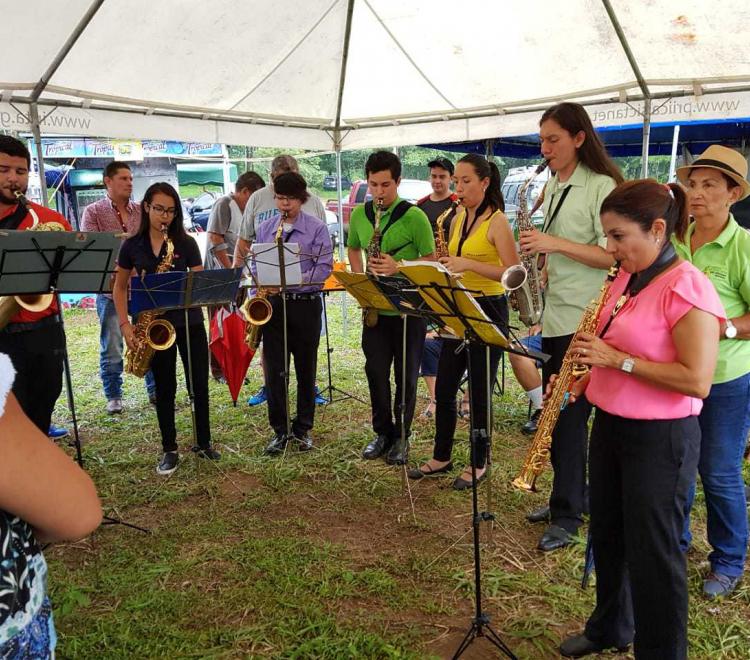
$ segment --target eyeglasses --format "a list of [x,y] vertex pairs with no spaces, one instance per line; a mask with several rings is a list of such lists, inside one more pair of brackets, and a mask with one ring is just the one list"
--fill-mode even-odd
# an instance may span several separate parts
[[274,195],[274,198],[278,201],[285,202],[298,201],[296,197],[292,197],[280,195]]
[[176,208],[172,207],[166,208],[160,205],[150,205],[150,210],[154,211],[158,215],[169,217],[173,217],[176,212]]

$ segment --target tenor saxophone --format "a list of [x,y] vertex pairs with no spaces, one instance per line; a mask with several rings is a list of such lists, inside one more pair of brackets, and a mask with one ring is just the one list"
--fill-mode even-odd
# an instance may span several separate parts
[[[245,342],[254,354],[260,344],[261,336],[261,329],[270,319],[272,315],[272,306],[268,299],[269,292],[267,287],[258,286],[255,297],[247,299],[243,304],[240,309],[247,322],[245,337]],[[281,239],[284,226],[288,216],[287,212],[283,212],[274,237],[274,243],[278,244]]]
[[[175,328],[170,321],[160,318],[160,312],[153,310],[148,310],[140,314],[134,327],[134,337],[135,349],[126,351],[125,358],[125,372],[143,378],[148,371],[155,351],[168,349],[174,344],[176,336]],[[174,251],[173,241],[168,237],[166,224],[161,229],[166,245],[166,253],[156,269],[156,273],[163,273],[169,271],[172,266]]]
[[[519,317],[522,323],[528,327],[535,325],[541,320],[544,306],[540,275],[536,255],[522,253],[520,256],[521,264],[512,266],[505,270],[501,279],[502,286],[509,292],[509,300],[512,308],[519,312]],[[527,190],[532,181],[548,167],[546,160],[537,167],[532,175],[524,182],[519,191],[516,225],[519,231],[528,231],[534,229],[531,217],[533,210],[529,213],[527,198]]]
[[[383,212],[383,199],[378,197],[375,201],[374,230],[366,250],[368,264],[371,258],[379,258],[381,255],[381,236],[380,223]],[[378,321],[378,311],[374,308],[363,308],[363,324],[368,327],[374,327]]]
[[[45,294],[28,294],[13,296],[0,296],[0,328],[5,327],[16,314],[22,309],[33,312],[41,312],[50,307],[54,299],[54,294],[49,293]],[[36,213],[30,205],[24,193],[19,189],[14,189],[13,193],[19,205],[25,208],[31,216],[33,221],[32,226],[26,231],[68,231],[62,223],[56,222],[41,223]]]
[[[549,398],[545,403],[538,422],[538,427],[528,450],[519,475],[512,481],[512,485],[518,489],[530,492],[536,492],[535,483],[547,463],[552,441],[552,435],[560,413],[567,403],[574,383],[588,372],[588,367],[575,362],[576,357],[569,348],[563,358],[562,365]],[[594,333],[597,329],[600,314],[608,299],[611,285],[618,273],[619,263],[611,267],[596,299],[592,301],[586,309],[574,335],[573,339],[580,333]]]

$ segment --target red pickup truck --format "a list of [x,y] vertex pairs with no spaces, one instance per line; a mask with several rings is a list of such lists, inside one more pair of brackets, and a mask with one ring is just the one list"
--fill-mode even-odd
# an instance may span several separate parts
[[[368,192],[367,182],[363,180],[358,180],[353,183],[347,197],[342,199],[342,213],[345,233],[348,233],[348,229],[351,213],[354,208],[371,198]],[[326,204],[326,209],[334,213],[338,219],[338,199],[329,199]]]

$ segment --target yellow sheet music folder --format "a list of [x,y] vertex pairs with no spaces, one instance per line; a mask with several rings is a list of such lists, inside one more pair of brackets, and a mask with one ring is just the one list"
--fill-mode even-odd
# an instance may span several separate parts
[[398,312],[399,311],[396,307],[372,282],[367,274],[361,273],[354,273],[346,271],[333,271],[333,275],[350,294],[357,300],[361,307],[366,308],[372,308],[382,311]]
[[472,330],[483,343],[508,349],[509,344],[508,340],[481,308],[474,298],[457,278],[440,263],[429,261],[403,261],[398,270],[419,287],[420,294],[432,310],[438,314],[443,322],[458,338],[463,339],[466,333],[465,323],[469,324]]

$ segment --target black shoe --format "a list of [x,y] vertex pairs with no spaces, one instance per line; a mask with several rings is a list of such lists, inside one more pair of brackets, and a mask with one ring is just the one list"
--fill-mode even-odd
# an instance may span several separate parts
[[[453,489],[459,491],[467,490],[472,488],[472,481],[463,479],[459,475],[454,481],[452,485]],[[487,476],[487,470],[483,474],[476,479],[477,485],[483,481]]]
[[409,448],[409,441],[410,433],[405,438],[397,437],[393,442],[392,446],[386,456],[385,462],[390,465],[404,465],[408,462]]
[[549,522],[550,518],[550,509],[548,505],[535,509],[530,512],[526,515],[526,520],[531,523]]
[[362,458],[369,460],[373,460],[378,458],[384,454],[390,449],[392,442],[388,436],[382,435],[377,435],[365,448],[362,453]]
[[205,447],[193,446],[191,450],[193,452],[200,458],[203,458],[215,461],[219,461],[222,455],[211,446]]
[[[559,648],[561,655],[565,657],[576,658],[583,657],[590,654],[599,653],[608,649],[616,647],[589,640],[583,633],[566,638],[561,644]],[[628,645],[616,648],[617,652],[621,653],[628,650]]]
[[154,406],[156,406],[157,402],[157,397],[155,393],[153,394],[149,394],[148,399],[149,397],[149,403]]
[[159,475],[167,476],[173,473],[176,469],[179,461],[178,452],[176,451],[169,451],[164,453],[162,458],[157,466],[156,471]]
[[568,546],[572,543],[573,535],[563,528],[553,524],[547,527],[540,540],[537,547],[541,551],[546,552],[551,551]]
[[295,433],[295,439],[298,444],[299,451],[308,451],[313,449],[313,440],[311,436],[308,432],[306,432],[300,435]]
[[266,455],[273,456],[283,453],[290,438],[280,433],[275,433],[271,439],[264,452]]
[[541,415],[542,411],[541,407],[533,412],[531,416],[525,424],[524,423],[521,429],[521,432],[527,435],[532,435],[536,433],[538,426],[538,420]]
[[419,480],[429,476],[444,474],[453,470],[453,462],[448,462],[445,466],[432,470],[428,465],[426,466],[428,471],[424,471],[420,468],[411,469],[407,473],[408,478],[414,480]]

